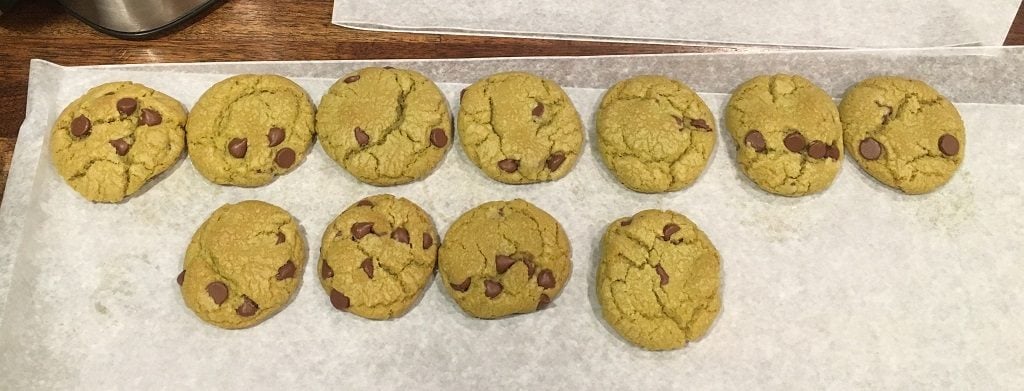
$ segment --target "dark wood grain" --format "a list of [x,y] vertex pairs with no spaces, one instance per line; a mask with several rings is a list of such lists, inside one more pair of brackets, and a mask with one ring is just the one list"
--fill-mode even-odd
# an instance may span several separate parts
[[[156,39],[137,41],[120,40],[99,33],[78,21],[52,0],[24,0],[0,17],[0,169],[0,198],[6,181],[14,140],[24,116],[29,60],[39,58],[65,65],[119,64],[128,63],[226,61],[422,58],[627,54],[690,52],[716,52],[746,50],[751,47],[724,47],[649,45],[571,41],[370,32],[343,28],[330,24],[332,0],[235,0],[222,3],[191,24]],[[1024,18],[1019,12],[1005,44],[1024,44]]]

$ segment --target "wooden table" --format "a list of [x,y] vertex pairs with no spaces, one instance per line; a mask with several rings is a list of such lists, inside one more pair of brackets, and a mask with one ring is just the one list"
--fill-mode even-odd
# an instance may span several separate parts
[[[0,17],[0,144],[0,200],[3,195],[16,137],[25,112],[29,59],[39,58],[65,65],[79,65],[170,62],[351,59],[362,58],[437,58],[511,56],[589,55],[688,52],[716,52],[746,50],[750,48],[652,45],[415,34],[367,32],[330,25],[332,0],[237,0],[223,2],[190,25],[157,39],[142,41],[121,40],[98,33],[74,18],[53,0],[24,0]],[[1009,45],[1024,44],[1024,7],[1018,13],[1005,43]]]

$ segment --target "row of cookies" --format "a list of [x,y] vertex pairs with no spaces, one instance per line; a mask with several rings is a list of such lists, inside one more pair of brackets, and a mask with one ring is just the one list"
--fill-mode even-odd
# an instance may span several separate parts
[[[409,200],[384,194],[361,199],[339,214],[323,233],[316,273],[332,307],[370,319],[382,320],[400,317],[418,300],[431,280],[436,265],[446,291],[464,312],[476,318],[492,319],[542,310],[555,300],[572,275],[571,246],[562,226],[549,214],[524,200],[487,202],[464,213],[451,225],[443,242],[426,212]],[[668,211],[649,210],[613,221],[606,230],[596,286],[606,321],[624,338],[644,348],[658,350],[679,348],[704,334],[720,308],[720,262],[718,252],[704,233],[683,215]],[[284,209],[259,201],[246,201],[219,207],[197,230],[187,248],[183,268],[176,279],[186,306],[206,322],[229,330],[254,326],[286,307],[301,282],[306,263],[306,245],[297,222]]]
[[[303,89],[286,78],[272,75],[239,75],[217,83],[202,95],[189,116],[175,99],[144,86],[127,82],[108,83],[92,89],[65,109],[53,127],[50,143],[52,159],[59,174],[77,191],[92,201],[118,202],[178,161],[186,141],[195,167],[206,179],[222,185],[261,186],[297,167],[317,134],[329,156],[361,181],[380,186],[398,185],[421,179],[433,171],[448,150],[453,134],[447,100],[433,82],[416,72],[388,67],[362,69],[338,80],[323,96],[317,111]],[[855,150],[854,158],[867,172],[885,184],[912,194],[931,191],[950,179],[963,158],[964,126],[953,104],[921,81],[884,77],[867,79],[852,87],[837,110],[829,95],[801,76],[780,75],[756,77],[740,85],[729,100],[725,122],[734,141],[741,170],[760,188],[779,195],[800,196],[825,190],[838,173],[844,149]],[[570,99],[556,83],[524,72],[495,73],[469,86],[461,93],[458,131],[466,155],[488,176],[503,183],[522,184],[560,179],[576,164],[584,139],[582,122]],[[605,164],[625,187],[641,192],[676,191],[693,183],[705,168],[715,145],[714,116],[700,97],[683,83],[660,76],[640,76],[618,82],[606,92],[597,115],[598,145]]]

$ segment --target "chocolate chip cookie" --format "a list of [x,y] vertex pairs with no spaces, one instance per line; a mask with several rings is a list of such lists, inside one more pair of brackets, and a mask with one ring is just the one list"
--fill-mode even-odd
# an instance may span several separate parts
[[507,72],[493,75],[478,81],[463,91],[458,120],[458,130],[461,143],[468,157],[488,176],[503,183],[524,184],[556,180],[566,175],[575,164],[581,152],[583,129],[581,120],[573,104],[563,90],[552,81],[523,72]]
[[323,236],[318,270],[321,282],[334,308],[371,319],[388,319],[400,317],[407,312],[420,295],[431,278],[435,267],[440,239],[430,218],[420,207],[406,199],[383,194],[360,200],[341,213],[328,227]]
[[604,318],[626,340],[648,350],[667,350],[680,348],[704,335],[718,314],[720,307],[720,260],[718,252],[706,235],[684,216],[671,211],[646,210],[629,217],[617,219],[607,229],[602,242],[602,253],[597,278],[597,291]]
[[436,85],[417,71],[389,68],[366,68],[342,77],[322,97],[317,115],[317,131],[324,150],[340,165],[362,182],[380,186],[400,185],[420,179],[432,172],[445,155],[452,141],[452,121],[446,99]]
[[634,191],[648,193],[674,191],[690,185],[696,180],[706,166],[715,144],[714,117],[702,99],[687,86],[678,81],[660,76],[639,76],[619,82],[608,90],[600,105],[597,121],[598,145],[605,164],[622,184]]
[[64,109],[51,130],[50,145],[51,158],[58,173],[70,186],[84,197],[94,202],[118,202],[135,193],[146,183],[172,166],[181,156],[184,148],[186,112],[177,100],[141,84],[123,81],[104,84],[91,89]]
[[287,211],[265,202],[251,200],[219,207],[196,231],[185,255],[184,268],[177,278],[186,305],[202,320],[224,329],[238,329],[253,326],[265,320],[286,306],[299,285],[306,261],[306,246],[296,221]]
[[496,201],[483,204],[464,213],[450,227],[439,253],[439,272],[447,292],[465,312],[475,317],[489,319],[515,314],[533,312],[549,305],[557,296],[571,275],[571,249],[566,234],[557,221],[544,211],[525,201],[517,199],[512,201]]
[[830,96],[805,78],[793,75],[778,74],[769,76],[758,76],[740,85],[731,97],[726,110],[726,125],[736,145],[738,162],[742,171],[760,188],[774,194],[796,197],[820,192],[831,184],[839,170],[843,154],[842,131],[838,112]]
[[217,83],[203,94],[194,107],[187,124],[189,152],[194,166],[207,179],[218,184],[253,187],[267,184],[277,176],[292,171],[303,159],[314,135],[314,107],[305,91],[289,79],[275,75],[250,75],[234,76]]
[[882,183],[908,194],[918,194],[930,192],[949,181],[962,163],[965,147],[965,130],[963,122],[955,106],[930,86],[921,81],[895,77],[883,76],[863,80],[849,90],[839,106],[844,132],[845,146],[851,151],[856,162],[869,174]]

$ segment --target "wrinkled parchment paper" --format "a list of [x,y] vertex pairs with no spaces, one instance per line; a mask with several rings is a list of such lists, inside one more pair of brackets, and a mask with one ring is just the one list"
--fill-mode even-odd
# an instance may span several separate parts
[[720,0],[714,1],[672,0],[619,1],[613,0],[537,1],[420,0],[335,0],[332,18],[334,24],[358,29],[411,32],[656,43],[754,44],[792,46],[881,48],[892,47],[931,47],[974,44],[1001,45],[1020,5],[1021,0],[986,0],[964,1],[932,0],[897,1],[886,0],[830,1],[807,0],[771,1]]
[[[0,336],[0,388],[171,389],[756,389],[829,388],[894,389],[950,388],[1009,389],[1024,384],[1024,310],[1023,224],[1024,144],[1016,129],[1024,120],[1024,90],[1016,79],[1024,66],[1024,49],[968,49],[528,59],[181,64],[65,68],[38,60],[32,63],[27,116],[20,133],[0,220]],[[426,180],[390,189],[360,184],[328,158],[318,144],[296,171],[258,189],[223,187],[206,182],[185,159],[129,201],[116,205],[90,204],[59,180],[44,148],[51,123],[64,106],[97,83],[127,79],[153,86],[191,106],[206,88],[229,75],[244,72],[275,72],[291,77],[308,90],[315,102],[341,74],[370,64],[415,68],[437,81],[457,111],[459,89],[482,75],[512,68],[533,71],[561,82],[582,114],[588,133],[584,155],[571,173],[558,182],[521,186],[502,185],[485,177],[456,147]],[[323,229],[350,203],[384,191],[419,202],[443,233],[459,214],[485,201],[521,197],[548,211],[565,226],[573,248],[573,277],[551,308],[537,313],[490,321],[468,318],[443,292],[436,277],[412,312],[395,321],[370,321],[333,310],[310,267],[293,302],[279,314],[251,330],[225,331],[200,322],[184,305],[175,282],[191,234],[222,203],[258,198],[286,208],[301,222],[314,266]],[[721,128],[722,111],[730,89],[754,74],[779,71],[802,72],[837,97],[855,80],[884,72],[925,78],[957,103],[967,127],[966,160],[950,184],[929,195],[904,196],[876,183],[847,158],[835,184],[821,195],[792,199],[769,195],[755,188],[734,166],[732,142]],[[669,208],[686,214],[707,233],[722,255],[722,311],[706,337],[679,351],[650,353],[625,343],[603,321],[593,288],[601,234],[611,220],[649,208]],[[621,78],[642,73],[664,73],[693,84],[717,115],[719,140],[708,168],[692,188],[664,195],[636,194],[620,186],[597,159],[593,115],[604,88]]]

